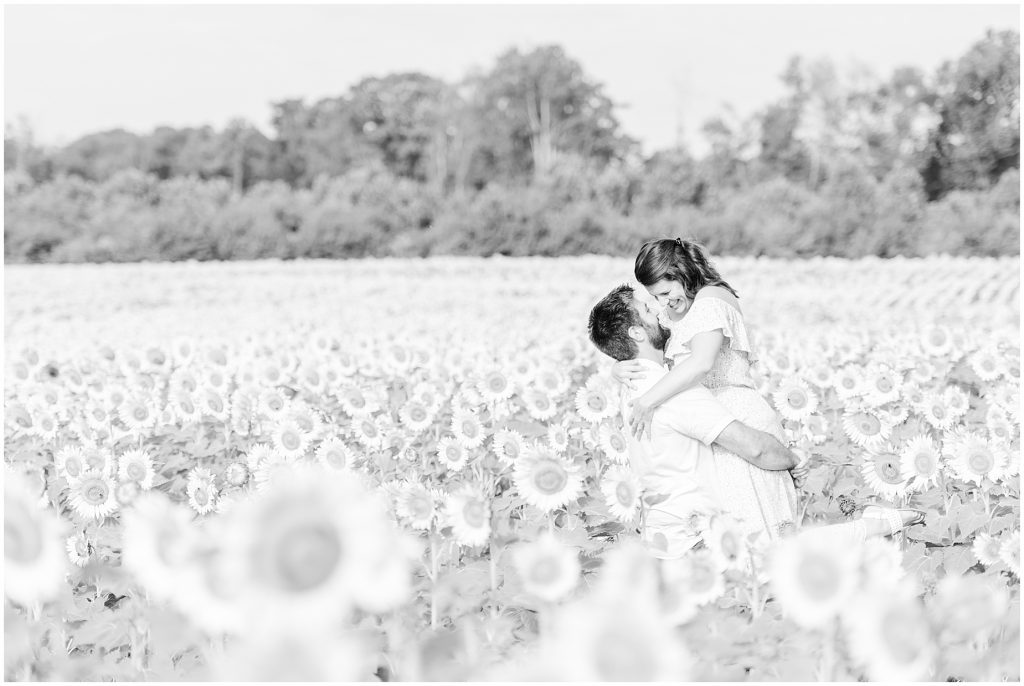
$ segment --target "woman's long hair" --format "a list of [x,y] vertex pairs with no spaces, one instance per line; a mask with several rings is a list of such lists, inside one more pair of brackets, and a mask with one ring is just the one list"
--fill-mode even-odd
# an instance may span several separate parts
[[636,258],[634,272],[636,279],[645,286],[649,286],[664,278],[681,284],[688,298],[692,299],[704,286],[719,286],[725,288],[738,298],[738,294],[721,276],[708,260],[704,250],[699,244],[679,238],[653,240],[644,244]]

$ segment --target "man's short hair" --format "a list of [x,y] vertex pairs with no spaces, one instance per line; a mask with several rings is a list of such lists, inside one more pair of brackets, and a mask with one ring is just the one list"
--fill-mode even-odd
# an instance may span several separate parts
[[622,285],[613,290],[598,303],[591,311],[588,326],[590,339],[601,352],[617,360],[627,360],[636,358],[640,352],[636,342],[627,334],[631,326],[643,326],[634,304],[635,293],[630,285]]

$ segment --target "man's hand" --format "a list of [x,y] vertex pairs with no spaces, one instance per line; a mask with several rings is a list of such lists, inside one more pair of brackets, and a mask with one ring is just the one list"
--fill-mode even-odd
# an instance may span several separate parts
[[800,457],[800,461],[795,467],[790,470],[797,488],[802,488],[810,471],[810,455],[802,450],[797,448],[791,448],[792,452]]
[[631,390],[635,390],[636,386],[633,380],[644,377],[644,367],[638,360],[624,360],[614,363],[611,369],[611,374],[614,379]]
[[642,397],[630,402],[629,407],[631,408],[630,425],[630,430],[637,439],[641,440],[646,437],[650,439],[651,433],[651,425],[655,408],[649,406],[644,403]]

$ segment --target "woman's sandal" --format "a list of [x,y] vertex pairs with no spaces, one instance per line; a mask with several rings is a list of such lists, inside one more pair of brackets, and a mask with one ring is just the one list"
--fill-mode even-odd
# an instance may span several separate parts
[[[906,528],[924,521],[926,513],[920,510],[909,508],[896,509],[877,505],[866,505],[862,511],[862,518],[881,520],[887,522],[890,531],[889,535],[893,535]],[[914,512],[915,518],[908,522],[904,523],[901,512]]]

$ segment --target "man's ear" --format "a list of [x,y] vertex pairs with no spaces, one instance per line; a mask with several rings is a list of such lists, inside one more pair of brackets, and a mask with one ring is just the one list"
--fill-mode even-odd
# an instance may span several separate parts
[[637,342],[641,342],[645,340],[647,335],[643,327],[637,326],[630,326],[627,331],[628,336],[633,340]]

